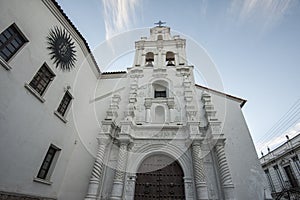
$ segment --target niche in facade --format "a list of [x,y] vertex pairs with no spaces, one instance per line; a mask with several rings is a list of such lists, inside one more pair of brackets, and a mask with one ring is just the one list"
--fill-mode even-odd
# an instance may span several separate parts
[[153,66],[154,58],[154,54],[152,52],[148,52],[147,54],[146,52],[146,61],[145,59],[146,63],[145,61],[146,65],[147,66]]
[[166,54],[166,66],[175,66],[175,54],[172,52],[168,51]]
[[157,123],[164,123],[165,121],[165,110],[163,106],[156,106],[155,109],[155,115],[154,122]]

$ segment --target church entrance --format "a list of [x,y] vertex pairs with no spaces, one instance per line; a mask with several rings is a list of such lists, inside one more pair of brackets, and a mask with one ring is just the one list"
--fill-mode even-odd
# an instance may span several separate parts
[[144,160],[139,169],[137,175],[134,199],[137,200],[150,200],[159,199],[157,200],[185,199],[184,189],[184,185],[183,172],[181,167],[178,162],[171,158],[165,155],[153,155]]

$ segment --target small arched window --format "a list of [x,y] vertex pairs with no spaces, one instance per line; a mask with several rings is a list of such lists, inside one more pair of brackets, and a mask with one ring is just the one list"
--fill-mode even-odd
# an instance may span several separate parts
[[154,98],[167,98],[168,95],[167,94],[168,83],[162,80],[157,80],[159,81],[155,81],[152,85],[153,85],[154,94]]
[[146,63],[146,66],[153,66],[154,58],[154,54],[152,52],[148,52],[146,55],[146,61],[145,59]]
[[166,54],[166,66],[175,66],[175,54],[172,52],[168,51]]
[[163,36],[162,35],[158,35],[157,40],[163,40]]

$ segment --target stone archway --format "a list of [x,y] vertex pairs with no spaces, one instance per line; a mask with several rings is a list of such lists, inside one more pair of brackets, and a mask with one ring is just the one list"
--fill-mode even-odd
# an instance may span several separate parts
[[184,174],[182,169],[178,162],[170,157],[162,154],[155,154],[145,159],[140,166],[137,172],[137,176],[135,188],[134,199],[137,200],[160,199],[158,200],[173,199],[185,199],[184,178]]

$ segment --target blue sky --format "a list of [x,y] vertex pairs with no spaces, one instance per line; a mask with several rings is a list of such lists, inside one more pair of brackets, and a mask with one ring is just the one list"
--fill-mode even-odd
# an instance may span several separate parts
[[[300,83],[300,21],[300,2],[296,0],[229,0],[223,1],[209,0],[105,0],[57,0],[62,8],[89,43],[92,50],[106,40],[124,32],[139,28],[151,27],[159,20],[166,21],[168,26],[175,30],[188,36],[204,47],[214,62],[222,78],[225,92],[248,100],[243,111],[255,144],[261,143],[258,152],[262,148],[266,154],[266,144],[273,148],[279,143],[285,140],[281,135],[289,134],[294,136],[300,129],[300,123],[287,130],[281,130],[277,133],[264,136],[278,121],[300,97],[299,87]],[[129,59],[123,59],[119,70],[125,70],[132,62],[132,55]],[[293,119],[297,119],[300,114],[295,114]],[[271,143],[265,143],[272,139]],[[281,126],[285,128],[286,123]]]

